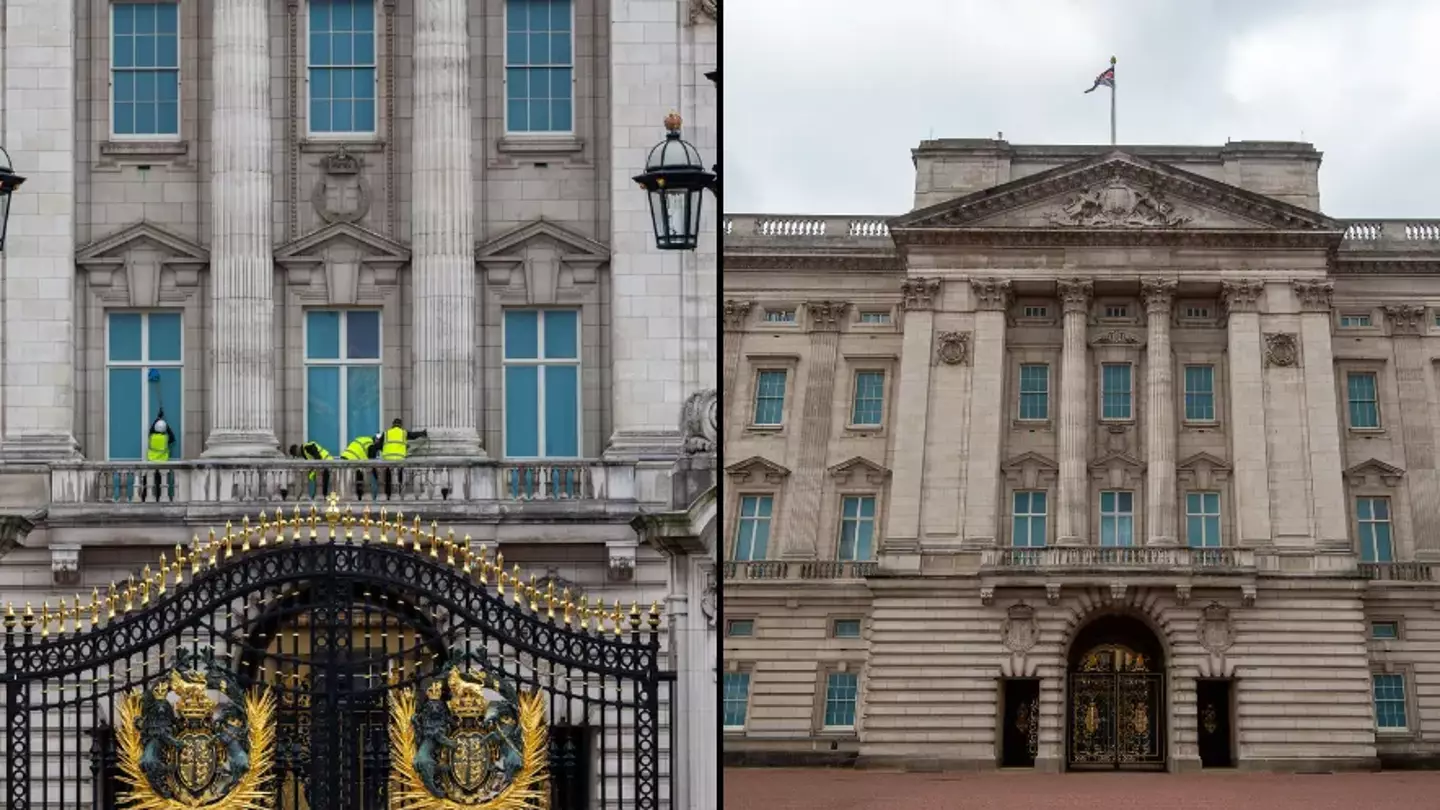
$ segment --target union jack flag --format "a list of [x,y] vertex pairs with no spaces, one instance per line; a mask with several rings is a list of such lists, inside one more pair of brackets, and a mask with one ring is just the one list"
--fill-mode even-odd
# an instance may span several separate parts
[[1083,92],[1089,93],[1101,86],[1109,87],[1113,89],[1115,86],[1115,67],[1112,65],[1099,74],[1095,80],[1093,86]]

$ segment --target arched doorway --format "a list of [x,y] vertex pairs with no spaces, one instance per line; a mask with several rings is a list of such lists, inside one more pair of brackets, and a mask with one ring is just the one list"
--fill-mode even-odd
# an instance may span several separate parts
[[1119,769],[1160,770],[1165,766],[1165,703],[1164,652],[1158,639],[1146,624],[1126,615],[1103,616],[1080,630],[1072,644],[1068,664],[1067,735],[1068,762],[1070,769]]

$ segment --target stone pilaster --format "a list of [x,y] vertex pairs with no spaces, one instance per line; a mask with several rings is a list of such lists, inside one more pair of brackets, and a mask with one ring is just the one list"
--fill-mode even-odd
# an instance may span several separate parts
[[213,6],[214,103],[212,117],[212,224],[210,284],[213,316],[212,381],[209,403],[212,418],[204,455],[210,457],[248,457],[278,454],[274,423],[275,386],[272,215],[273,198],[269,3],[264,0],[216,0]]
[[728,299],[723,303],[723,325],[725,336],[723,344],[723,383],[721,400],[722,422],[728,425],[728,408],[734,397],[735,385],[740,363],[745,326],[753,305],[751,301]]
[[1301,354],[1303,358],[1304,393],[1314,537],[1319,550],[1346,551],[1352,547],[1344,484],[1339,419],[1335,405],[1336,387],[1332,341],[1331,299],[1334,284],[1317,281],[1294,281],[1292,286],[1301,306]]
[[[63,459],[76,457],[74,364],[75,324],[75,249],[76,85],[76,4],[46,0],[9,0],[0,10],[4,17],[0,58],[3,62],[3,144],[15,162],[13,169],[28,180],[13,196],[3,261],[3,309],[0,313],[0,328],[3,332],[3,437],[0,441],[0,455],[10,461]],[[104,448],[89,448],[99,458],[104,458]]]
[[1088,314],[1094,282],[1077,278],[1057,282],[1057,291],[1062,303],[1063,319],[1063,340],[1060,382],[1060,419],[1058,428],[1059,464],[1057,523],[1057,544],[1062,545],[1084,545],[1088,538],[1088,511],[1087,438],[1091,422],[1088,379],[1089,361],[1086,335]]
[[411,143],[412,186],[413,384],[413,426],[429,431],[429,440],[421,446],[428,456],[472,456],[482,453],[476,423],[475,336],[476,332],[473,181],[467,22],[469,16],[465,0],[418,0],[415,5],[414,78],[414,136]]
[[1431,361],[1421,339],[1425,333],[1425,307],[1413,303],[1383,307],[1393,342],[1400,401],[1401,430],[1411,513],[1412,535],[1415,539],[1416,559],[1426,561],[1440,561],[1440,477],[1437,473],[1433,419],[1436,404],[1432,395],[1435,386],[1431,380]]
[[[892,396],[895,406],[891,422],[894,433],[893,481],[887,506],[888,522],[881,546],[887,567],[900,567],[893,554],[918,554],[927,431],[923,429],[928,420],[934,323],[933,305],[942,285],[938,279],[911,278],[902,283],[904,318],[903,348],[898,383]],[[918,568],[918,558],[913,561]]]
[[1146,446],[1147,484],[1145,496],[1148,508],[1147,545],[1168,546],[1177,543],[1176,435],[1174,386],[1170,328],[1176,281],[1159,279],[1142,281],[1142,293],[1147,313]]
[[1263,353],[1258,307],[1258,302],[1264,291],[1263,283],[1254,279],[1222,283],[1222,295],[1228,318],[1227,329],[1229,370],[1229,433],[1231,440],[1231,462],[1234,482],[1231,494],[1236,527],[1237,545],[1249,547],[1273,545],[1268,464],[1268,442],[1264,396]]
[[822,553],[819,532],[823,485],[834,407],[834,390],[841,318],[849,304],[845,302],[820,301],[805,303],[811,343],[804,383],[804,404],[799,427],[800,443],[792,486],[786,510],[785,529],[781,537],[783,559],[815,559]]
[[[1005,435],[1004,421],[1007,410],[1002,407],[974,407],[972,402],[967,448],[963,545],[970,548],[993,547],[999,535],[1001,452]],[[972,354],[971,391],[998,392],[1005,390],[1007,310],[1012,299],[1011,281],[997,279],[975,279],[970,282],[976,311]]]

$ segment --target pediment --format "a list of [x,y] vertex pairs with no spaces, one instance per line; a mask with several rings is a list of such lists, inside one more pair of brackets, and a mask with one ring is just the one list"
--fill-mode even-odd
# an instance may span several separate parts
[[407,246],[375,232],[353,224],[336,222],[281,245],[275,251],[275,259],[282,264],[301,262],[322,262],[327,255],[339,252],[354,254],[358,259],[374,262],[402,264],[410,260],[410,250]]
[[1002,470],[1007,471],[1018,470],[1029,466],[1049,470],[1058,470],[1058,464],[1046,456],[1032,451],[1028,451],[1011,458],[1002,465]]
[[359,303],[363,290],[394,286],[398,281],[398,269],[410,260],[410,251],[407,246],[352,223],[336,222],[280,246],[274,253],[276,263],[286,269],[288,282],[299,287],[307,286],[318,291],[322,284],[326,302],[335,306],[351,306]]
[[726,473],[739,484],[756,483],[779,484],[790,475],[790,469],[759,456],[753,456],[746,459],[727,466]]
[[1193,470],[1205,467],[1216,470],[1231,470],[1230,465],[1222,459],[1209,453],[1201,451],[1192,455],[1177,464],[1177,469],[1184,470]]
[[1354,465],[1346,470],[1343,476],[1354,485],[1374,485],[1378,483],[1388,487],[1396,486],[1405,474],[1405,470],[1373,458]]
[[1192,483],[1196,489],[1207,490],[1227,480],[1232,469],[1230,465],[1222,459],[1209,453],[1201,451],[1188,457],[1176,465],[1178,475],[1184,481]]
[[1219,234],[1286,234],[1293,239],[1304,235],[1316,246],[1338,245],[1345,229],[1338,221],[1314,211],[1118,150],[920,209],[888,221],[897,244],[933,243],[937,230],[982,232],[996,236],[1042,231],[1052,238],[1075,238],[1077,234],[1109,234],[1111,239],[1126,235],[1133,240],[1148,235],[1209,233],[1212,238]]
[[90,291],[108,305],[122,304],[134,307],[149,308],[165,304],[177,304],[189,299],[198,290],[200,273],[210,262],[208,251],[199,244],[152,223],[140,221],[77,249],[76,262]]
[[865,482],[875,485],[882,484],[890,474],[889,470],[881,465],[863,457],[857,456],[828,468],[829,474],[840,483],[850,482],[855,476],[861,476]]
[[549,241],[559,247],[562,257],[567,261],[589,260],[604,263],[610,259],[610,250],[604,245],[552,221],[541,218],[482,242],[476,242],[476,260],[483,263],[489,260],[519,260],[520,254],[529,243]]
[[76,255],[76,262],[83,266],[98,264],[121,264],[126,253],[138,250],[153,250],[162,255],[168,260],[191,264],[206,264],[209,260],[209,251],[196,242],[176,234],[150,222],[141,221],[128,226],[79,248]]
[[1013,486],[1025,489],[1043,488],[1055,480],[1058,473],[1058,463],[1043,455],[1032,451],[1019,454],[1005,462],[1001,468],[1007,479]]
[[476,245],[476,262],[483,270],[487,285],[532,305],[548,305],[571,302],[573,294],[581,294],[596,283],[599,268],[610,260],[610,251],[606,246],[554,222],[541,218]]
[[1094,461],[1090,466],[1091,471],[1102,471],[1120,468],[1138,471],[1143,471],[1145,464],[1141,461],[1128,453],[1122,451],[1110,453]]

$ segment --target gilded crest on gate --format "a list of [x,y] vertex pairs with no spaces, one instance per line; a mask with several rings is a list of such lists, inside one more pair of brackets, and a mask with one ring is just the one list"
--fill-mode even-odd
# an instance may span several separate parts
[[453,653],[451,659],[419,696],[411,689],[394,690],[390,697],[392,766],[398,787],[394,806],[400,810],[523,810],[543,806],[548,768],[548,747],[543,695],[539,692],[521,693],[514,681],[488,668],[482,655],[475,659],[479,667],[465,667],[467,656]]
[[174,810],[204,808],[219,810],[260,810],[269,806],[267,786],[271,776],[275,738],[273,693],[255,688],[246,694],[232,674],[222,667],[208,648],[195,655],[184,649],[177,651],[175,666],[148,688],[135,690],[125,697],[119,708],[117,733],[121,779],[131,790],[120,794],[120,803],[131,810]]

